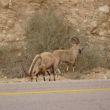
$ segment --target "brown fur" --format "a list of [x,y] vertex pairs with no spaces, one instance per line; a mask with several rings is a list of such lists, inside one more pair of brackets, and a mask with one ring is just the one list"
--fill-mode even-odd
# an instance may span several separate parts
[[[30,66],[28,74],[29,73],[31,77],[32,80],[35,75],[36,77],[36,82],[37,80],[38,75],[42,74],[44,78],[44,82],[45,81],[45,77],[46,71],[50,77],[50,72],[47,70],[51,69],[51,71],[54,76],[54,81],[55,79],[55,71],[57,68],[59,63],[59,59],[55,57],[52,53],[48,52],[44,52],[40,54],[35,56],[35,57],[32,62],[31,66]],[[50,81],[50,78],[49,79]]]
[[[63,63],[67,63],[69,66],[70,64],[73,65],[74,68],[75,64],[75,63],[78,56],[81,51],[81,49],[79,39],[77,39],[76,41],[75,39],[75,44],[72,44],[72,47],[68,49],[61,49],[53,51],[53,55],[57,57],[58,59],[59,57],[60,62]],[[73,40],[73,39],[72,38],[72,40]]]

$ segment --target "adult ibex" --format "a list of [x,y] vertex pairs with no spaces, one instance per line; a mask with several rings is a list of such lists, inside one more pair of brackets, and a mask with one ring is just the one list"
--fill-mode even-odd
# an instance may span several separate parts
[[[33,79],[33,77],[36,76],[36,80],[37,82],[37,78],[41,73],[43,76],[45,82],[45,77],[46,71],[48,73],[49,77],[49,82],[50,80],[50,72],[51,72],[54,76],[54,80],[55,82],[55,71],[58,67],[59,61],[59,59],[55,57],[52,53],[48,52],[43,52],[43,53],[36,55],[32,62],[32,63],[29,69],[28,73],[30,76],[32,81]],[[49,69],[50,71],[49,73]]]
[[75,38],[71,38],[72,47],[68,49],[63,49],[55,50],[53,51],[53,55],[57,57],[57,59],[58,57],[61,63],[65,63],[68,64],[68,65],[67,72],[69,67],[71,64],[73,67],[73,72],[74,70],[74,69],[77,57],[78,57],[79,53],[81,53],[82,49],[80,46],[80,42],[78,38],[74,37]]

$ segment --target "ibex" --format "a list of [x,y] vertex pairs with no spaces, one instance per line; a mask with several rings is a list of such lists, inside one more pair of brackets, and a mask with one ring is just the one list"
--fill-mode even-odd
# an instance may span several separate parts
[[[70,63],[73,67],[73,72],[74,70],[74,69],[77,57],[78,57],[79,53],[81,53],[82,49],[80,46],[80,42],[78,38],[74,37],[75,38],[71,38],[72,47],[68,49],[63,49],[55,50],[53,51],[53,55],[57,57],[57,59],[58,57],[61,63],[65,63],[69,65],[68,66],[69,68]],[[74,40],[75,42],[76,43],[73,42]],[[68,68],[67,69],[68,72]]]
[[[50,72],[51,72],[54,76],[54,80],[55,82],[55,71],[58,67],[59,61],[59,59],[55,57],[52,53],[48,52],[43,52],[43,53],[36,55],[32,62],[32,63],[29,69],[28,73],[30,76],[32,81],[33,79],[33,77],[36,76],[36,80],[37,82],[37,78],[41,73],[43,76],[44,81],[45,81],[45,77],[46,71],[48,73],[49,77],[49,82],[50,80]],[[49,73],[49,69],[50,71]]]

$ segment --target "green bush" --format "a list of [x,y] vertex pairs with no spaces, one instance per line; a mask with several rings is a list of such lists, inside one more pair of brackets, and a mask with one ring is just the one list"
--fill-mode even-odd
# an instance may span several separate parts
[[35,14],[34,15],[30,20],[29,24],[26,27],[27,44],[27,52],[31,59],[35,56],[35,54],[46,51],[51,51],[55,49],[62,48],[66,48],[70,46],[69,42],[69,38],[77,35],[79,33],[75,33],[75,32],[71,26],[66,23],[62,14],[59,14],[58,10],[52,9],[51,8],[45,11],[45,10],[40,11]]

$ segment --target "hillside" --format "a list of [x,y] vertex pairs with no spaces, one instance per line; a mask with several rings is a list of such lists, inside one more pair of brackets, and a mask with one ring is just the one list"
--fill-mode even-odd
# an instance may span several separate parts
[[[110,11],[110,0],[0,0],[0,76],[3,77],[5,76],[10,77],[23,77],[23,73],[21,67],[21,62],[28,71],[28,69],[30,64],[33,58],[37,53],[45,51],[51,51],[57,48],[65,48],[69,47],[68,42],[70,36],[75,36],[79,38],[81,42],[81,45],[85,48],[82,54],[79,58],[77,63],[76,70],[79,74],[78,75],[82,76],[86,74],[90,74],[96,68],[103,68],[109,71],[110,67]],[[47,25],[44,21],[48,22],[49,28],[49,32],[47,32]],[[54,28],[57,29],[57,27],[60,27],[59,30],[54,31]],[[70,73],[67,77],[71,77]],[[61,42],[58,44],[57,46],[57,42]],[[72,78],[76,78],[73,75]],[[37,30],[37,25],[39,27]],[[39,20],[38,22],[37,24],[37,20]],[[35,26],[34,28],[34,24],[36,24]],[[104,69],[99,69],[102,70]]]

